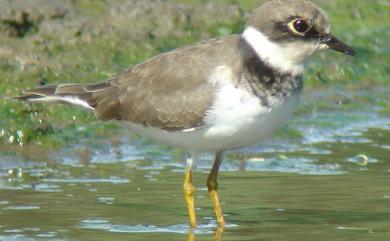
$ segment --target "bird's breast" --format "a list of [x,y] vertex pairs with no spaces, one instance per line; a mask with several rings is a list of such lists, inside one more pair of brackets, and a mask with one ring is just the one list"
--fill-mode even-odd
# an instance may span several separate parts
[[245,146],[269,136],[288,120],[292,114],[299,101],[299,92],[291,94],[287,96],[275,96],[269,95],[265,97],[266,103],[256,95],[246,89],[240,88],[232,84],[221,87],[215,99],[214,105],[210,109],[206,118],[207,130],[205,133],[205,139],[213,139],[223,145],[228,146],[228,148],[235,148]]

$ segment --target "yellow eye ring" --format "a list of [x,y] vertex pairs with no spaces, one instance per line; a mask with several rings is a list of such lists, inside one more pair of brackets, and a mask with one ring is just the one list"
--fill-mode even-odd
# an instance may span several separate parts
[[306,20],[298,18],[300,19],[295,19],[288,23],[288,26],[291,31],[296,34],[301,36],[305,36],[305,35],[311,28],[310,24],[306,21]]

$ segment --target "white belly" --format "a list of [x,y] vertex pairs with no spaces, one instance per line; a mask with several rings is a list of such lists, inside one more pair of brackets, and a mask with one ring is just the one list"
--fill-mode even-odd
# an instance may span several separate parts
[[267,107],[262,106],[259,98],[244,90],[237,88],[233,85],[224,85],[216,96],[213,107],[209,111],[205,120],[206,126],[202,128],[191,130],[170,132],[150,127],[146,127],[136,124],[130,124],[131,128],[138,133],[156,141],[166,144],[183,148],[189,151],[217,151],[242,147],[259,141],[270,135],[289,119],[299,100],[299,95],[290,96],[283,100],[278,100],[271,97],[269,100],[270,105]]

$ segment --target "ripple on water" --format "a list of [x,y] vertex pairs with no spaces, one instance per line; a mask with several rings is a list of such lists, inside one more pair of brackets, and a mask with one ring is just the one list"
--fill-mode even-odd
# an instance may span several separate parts
[[292,122],[295,127],[303,133],[304,137],[303,144],[313,144],[323,142],[361,143],[369,143],[373,141],[361,136],[370,128],[379,128],[384,129],[388,126],[390,126],[390,118],[385,118],[380,116],[376,113],[352,112],[332,112],[330,113],[319,113],[309,118],[305,117],[299,118]]
[[100,197],[97,199],[99,203],[110,205],[114,204],[115,198],[113,197]]
[[271,158],[269,159],[265,159],[261,161],[248,161],[246,165],[246,170],[255,171],[270,172],[293,173],[297,173],[307,175],[337,175],[346,173],[339,164],[315,164],[316,160],[311,159],[299,158],[292,158],[285,160],[281,160],[278,158]]
[[363,166],[367,166],[368,164],[377,163],[378,163],[378,160],[370,157],[363,154],[359,154],[359,155],[354,156],[347,159],[348,162],[358,164],[356,165]]
[[370,233],[373,233],[373,230],[369,229],[370,228],[358,227],[352,227],[338,226],[337,229],[340,230],[355,231],[362,231]]
[[[37,239],[30,237],[25,237],[25,236],[21,234],[16,234],[18,235],[8,235],[0,236],[0,241],[38,241],[42,240],[42,237],[41,237],[38,239]],[[65,240],[57,239],[50,238],[50,241],[63,241]],[[44,239],[47,240],[49,239]]]
[[3,231],[5,233],[21,233],[24,231],[20,229],[8,229]]
[[52,238],[56,236],[57,234],[57,232],[52,231],[50,232],[38,234],[36,235],[37,237],[48,238]]
[[1,180],[0,181],[0,190],[10,190],[14,191],[18,190],[22,190],[23,188],[19,186],[16,186],[8,185],[7,182],[5,182]]
[[3,210],[15,210],[19,211],[32,210],[36,210],[41,208],[38,206],[7,206],[9,207],[4,207]]
[[43,179],[44,182],[51,183],[66,183],[70,184],[83,183],[101,183],[120,184],[125,184],[130,182],[130,180],[129,179],[117,178],[76,178],[63,179],[52,178],[48,179]]
[[[46,168],[47,168],[47,164],[43,162],[34,162],[22,160],[21,158],[16,155],[7,155],[9,154],[0,153],[0,177],[8,177],[14,173],[16,177],[19,172],[23,172],[26,170],[30,170],[30,172],[34,172],[36,170],[43,170],[47,171]],[[20,168],[23,167],[23,170]]]
[[[96,219],[90,219],[81,221],[80,228],[84,229],[97,230],[102,230],[110,232],[121,233],[170,233],[187,234],[190,230],[188,224],[181,224],[165,226],[143,225],[133,225],[111,224],[108,220]],[[216,221],[211,220],[208,224],[204,224],[198,225],[194,232],[197,234],[209,234],[214,233],[214,231],[217,227]],[[234,224],[227,224],[226,226],[227,228],[238,227]]]
[[40,184],[36,184],[34,185],[34,189],[35,191],[44,192],[62,192],[63,190],[57,185],[46,183],[38,183]]
[[390,145],[382,145],[381,148],[388,149],[390,150]]
[[[103,143],[98,143],[99,147],[91,150],[87,149],[88,155],[87,160],[89,164],[100,164],[113,163],[126,162],[138,160],[143,160],[146,154],[145,152],[145,148],[141,147],[135,143],[129,144],[129,140],[124,140],[122,144],[117,146],[113,146],[111,142],[108,140]],[[82,143],[75,147],[65,149],[59,153],[60,158],[59,161],[66,165],[76,166],[80,166],[80,153],[74,152],[78,149],[84,150],[92,144],[87,142],[87,143]]]

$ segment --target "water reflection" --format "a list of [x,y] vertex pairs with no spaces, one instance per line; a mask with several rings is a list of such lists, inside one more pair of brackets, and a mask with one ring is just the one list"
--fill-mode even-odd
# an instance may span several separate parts
[[[215,231],[214,240],[215,241],[222,241],[223,231],[224,233],[224,227],[222,226],[218,226]],[[192,228],[189,232],[188,239],[188,241],[195,241],[196,239],[196,234],[194,233],[196,233]]]
[[211,234],[215,231],[215,237],[221,237],[225,228],[231,228],[238,226],[233,224],[228,224],[223,227],[219,226],[212,220],[206,224],[201,224],[194,228],[190,228],[188,224],[178,224],[166,226],[146,225],[134,225],[114,224],[107,220],[103,219],[88,219],[81,222],[80,227],[81,229],[92,230],[101,230],[109,232],[118,233],[168,233],[185,234],[189,233],[189,237],[194,237],[197,235]]
[[[125,225],[115,225],[106,220],[84,220],[80,226],[82,229],[97,230],[104,230],[109,232],[118,233],[174,233],[183,234],[188,233],[188,241],[195,241],[197,235],[211,234],[214,229],[214,241],[221,241],[225,228],[221,226],[216,226],[215,222],[211,222],[208,224],[200,225],[196,228],[190,228],[188,224],[173,225],[164,227],[159,227],[151,225],[137,225],[133,226]],[[233,227],[237,227],[237,225],[228,224],[226,227],[229,228]]]

